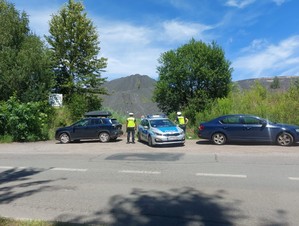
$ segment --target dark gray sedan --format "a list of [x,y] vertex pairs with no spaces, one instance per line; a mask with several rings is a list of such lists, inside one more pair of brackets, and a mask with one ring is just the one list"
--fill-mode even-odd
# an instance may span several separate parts
[[198,132],[198,136],[201,138],[207,139],[211,141],[215,144],[222,145],[229,141],[254,142],[267,142],[276,143],[282,146],[290,146],[299,141],[299,126],[295,125],[282,124],[270,122],[271,121],[252,115],[237,114],[233,115],[225,115],[214,119],[208,122],[202,123],[199,125]]

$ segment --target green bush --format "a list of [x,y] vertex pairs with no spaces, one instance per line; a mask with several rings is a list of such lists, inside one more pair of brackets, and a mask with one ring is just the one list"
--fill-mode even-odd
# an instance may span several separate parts
[[9,143],[13,142],[13,137],[10,135],[4,134],[6,135],[0,135],[0,143]]
[[73,94],[68,100],[66,104],[66,106],[71,114],[70,115],[72,121],[76,121],[84,116],[84,113],[87,112],[96,110],[101,109],[101,104],[102,100],[99,96],[92,94]]
[[7,102],[1,102],[0,112],[1,118],[0,116],[1,137],[10,137],[11,135],[13,141],[28,141],[47,140],[48,138],[49,122],[51,117],[52,111],[48,104],[43,102],[36,102],[20,103],[15,97],[11,97]]
[[269,91],[265,88],[259,83],[256,83],[251,89],[242,91],[238,90],[234,90],[225,98],[216,99],[211,105],[203,111],[196,113],[196,127],[201,122],[210,120],[216,117],[227,114],[251,114],[256,115],[274,122],[279,122],[299,125],[299,115],[296,113],[299,108],[299,99],[298,101],[299,86],[294,85],[287,91],[274,91],[276,92]]

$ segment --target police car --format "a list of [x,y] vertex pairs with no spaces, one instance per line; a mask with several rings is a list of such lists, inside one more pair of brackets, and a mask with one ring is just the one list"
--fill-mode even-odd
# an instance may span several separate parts
[[147,142],[149,146],[161,145],[174,144],[184,144],[185,140],[185,136],[184,131],[167,118],[166,116],[162,115],[148,115],[148,116],[142,119],[140,124],[138,126],[138,133],[137,131],[138,139],[139,141],[143,141]]

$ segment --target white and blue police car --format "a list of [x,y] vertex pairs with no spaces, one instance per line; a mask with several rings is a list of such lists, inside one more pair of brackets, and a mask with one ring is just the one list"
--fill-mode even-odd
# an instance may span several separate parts
[[170,120],[164,115],[149,115],[147,116],[141,120],[141,122],[138,126],[138,133],[137,131],[138,139],[139,141],[143,141],[147,142],[149,146],[173,144],[183,145],[185,142],[185,135],[184,131]]

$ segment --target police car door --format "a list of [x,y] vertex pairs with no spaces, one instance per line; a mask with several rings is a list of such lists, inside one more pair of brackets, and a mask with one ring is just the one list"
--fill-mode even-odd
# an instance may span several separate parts
[[143,140],[147,140],[149,125],[149,123],[147,119],[144,119],[142,122],[142,127],[141,136]]

